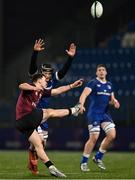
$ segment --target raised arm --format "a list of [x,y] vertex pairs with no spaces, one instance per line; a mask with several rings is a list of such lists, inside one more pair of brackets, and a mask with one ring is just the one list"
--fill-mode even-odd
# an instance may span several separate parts
[[74,88],[76,88],[80,86],[82,86],[83,82],[83,79],[79,79],[81,80],[78,80],[71,84],[64,86],[62,86],[58,88],[52,89],[51,94],[51,96],[53,96],[61,94],[70,90]]
[[65,76],[71,65],[74,57],[76,53],[76,47],[74,43],[71,43],[69,49],[70,50],[66,50],[68,57],[68,58],[62,69],[58,71],[57,75],[59,80],[60,79],[61,79]]
[[87,87],[86,86],[82,93],[79,99],[79,103],[81,104],[80,113],[82,114],[85,110],[85,109],[84,105],[87,97],[92,91],[93,90]]
[[31,60],[29,68],[29,75],[32,76],[38,71],[37,64],[37,60],[38,52],[44,50],[43,44],[44,46],[44,41],[41,39],[38,40],[36,40],[34,46],[34,50],[32,54]]

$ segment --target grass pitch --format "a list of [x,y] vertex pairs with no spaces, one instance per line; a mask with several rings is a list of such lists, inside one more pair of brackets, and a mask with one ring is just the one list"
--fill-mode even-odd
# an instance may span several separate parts
[[[80,152],[72,152],[50,151],[52,152],[48,152],[48,154],[51,160],[55,163],[56,167],[66,174],[67,175],[67,179],[135,179],[135,153],[125,153],[121,152],[117,153],[115,152],[111,153],[107,153],[104,159],[105,164],[108,170],[102,171],[92,162],[91,157],[89,161],[90,172],[88,172],[84,173],[80,171],[80,161],[82,153]],[[39,163],[39,175],[34,176],[28,171],[27,166],[27,152],[25,151],[0,151],[0,179],[57,179],[59,178],[52,177],[49,173],[46,167],[41,163]]]

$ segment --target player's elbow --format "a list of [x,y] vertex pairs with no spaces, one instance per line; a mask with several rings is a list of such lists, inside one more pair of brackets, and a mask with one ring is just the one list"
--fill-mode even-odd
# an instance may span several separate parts
[[19,85],[19,89],[24,90],[26,85],[26,83],[23,83]]
[[19,87],[19,89],[23,89],[23,84],[20,84]]

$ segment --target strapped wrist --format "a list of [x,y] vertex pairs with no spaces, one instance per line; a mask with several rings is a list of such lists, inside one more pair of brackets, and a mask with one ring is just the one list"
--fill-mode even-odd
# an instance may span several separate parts
[[71,90],[73,87],[73,85],[71,84],[69,86]]

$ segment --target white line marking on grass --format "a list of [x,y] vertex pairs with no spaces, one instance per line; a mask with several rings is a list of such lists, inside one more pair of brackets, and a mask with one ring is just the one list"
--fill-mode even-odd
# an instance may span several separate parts
[[70,173],[66,172],[68,173],[64,172],[66,174],[81,174],[79,173]]

